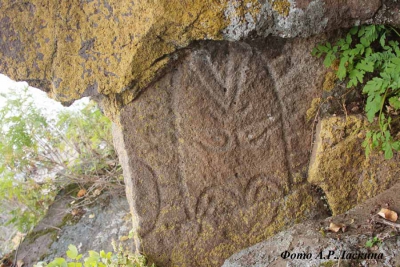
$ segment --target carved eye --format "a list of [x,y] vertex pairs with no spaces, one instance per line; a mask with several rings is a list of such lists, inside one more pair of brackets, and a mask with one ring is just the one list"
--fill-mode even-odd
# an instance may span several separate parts
[[277,120],[273,119],[274,120],[268,120],[253,124],[248,126],[239,132],[238,135],[239,141],[241,145],[259,146],[268,141],[269,137],[274,133],[276,129],[275,125]]
[[241,196],[237,191],[228,189],[224,187],[216,186],[211,186],[213,187],[206,188],[199,196],[197,200],[196,209],[196,216],[199,218],[206,218],[212,221],[218,217],[225,216],[228,214],[232,214],[234,210],[236,210],[238,206],[242,206],[243,202]]
[[250,206],[263,201],[269,201],[277,199],[280,199],[284,192],[281,186],[277,181],[280,181],[274,177],[265,174],[261,174],[251,178],[248,183],[245,190],[245,194],[247,203]]
[[215,152],[222,152],[226,151],[230,148],[232,144],[232,140],[231,135],[227,132],[223,130],[219,129],[214,129],[210,130],[205,130],[200,132],[199,135],[200,144],[204,149]]

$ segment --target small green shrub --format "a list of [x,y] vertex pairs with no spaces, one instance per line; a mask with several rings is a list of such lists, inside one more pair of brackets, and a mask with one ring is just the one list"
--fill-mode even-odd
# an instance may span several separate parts
[[382,244],[382,240],[381,240],[377,237],[376,236],[366,242],[365,247],[367,248],[371,248],[375,246],[380,246]]
[[[77,248],[73,245],[69,245],[67,252],[66,252],[68,259],[62,258],[55,258],[52,262],[48,263],[42,262],[37,263],[34,267],[100,267],[147,267],[147,259],[142,255],[138,255],[127,251],[122,248],[122,246],[116,247],[115,243],[113,243],[115,253],[109,252],[107,253],[103,251],[98,252],[92,251],[88,251],[89,256],[83,259],[83,255],[78,252]],[[150,267],[156,267],[153,263]]]
[[[89,199],[92,203],[100,192],[115,189],[119,190],[123,187],[122,176],[122,171],[112,144],[111,129],[111,123],[100,111],[93,102],[81,110],[73,111],[66,111],[52,118],[47,118],[43,114],[42,110],[35,105],[26,87],[23,91],[13,91],[6,95],[0,94],[5,100],[5,105],[0,108],[0,162],[0,217],[1,221],[8,220],[8,224],[14,225],[21,232],[28,233],[43,216],[60,188],[65,188],[68,184],[76,183],[85,190],[87,196],[82,201]],[[42,174],[47,172],[47,178]]]
[[328,67],[338,63],[336,75],[340,80],[345,82],[348,88],[362,86],[362,92],[367,95],[365,110],[368,120],[372,123],[377,115],[377,121],[380,129],[371,130],[367,134],[363,146],[368,156],[373,149],[380,149],[384,151],[386,160],[393,157],[393,150],[400,151],[400,141],[397,140],[393,133],[392,125],[398,118],[400,106],[400,60],[399,33],[392,27],[389,28],[382,25],[370,25],[352,28],[346,36],[338,41],[333,45],[329,43],[319,45],[313,50],[312,54],[318,57],[324,56],[324,65]]
[[7,224],[14,224],[20,232],[28,232],[36,222],[40,219],[55,196],[53,185],[51,181],[45,180],[39,183],[33,180],[32,176],[37,172],[38,168],[50,168],[49,160],[45,158],[48,154],[48,148],[53,140],[48,138],[49,132],[49,123],[39,110],[35,106],[30,95],[25,90],[19,95],[15,93],[7,95],[5,104],[0,110],[0,157],[0,210],[2,214],[9,212],[11,217]]

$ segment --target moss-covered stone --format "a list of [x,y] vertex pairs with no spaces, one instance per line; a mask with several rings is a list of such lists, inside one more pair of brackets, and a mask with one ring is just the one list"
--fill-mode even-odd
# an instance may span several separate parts
[[289,15],[291,3],[287,0],[270,0],[271,4],[272,4],[272,8],[281,15],[285,17],[286,17]]
[[[106,113],[115,119],[121,108],[138,96],[140,92],[163,74],[164,67],[173,61],[194,41],[207,40],[239,40],[251,37],[265,37],[271,34],[284,37],[310,36],[326,30],[350,25],[355,22],[359,23],[372,17],[380,7],[381,1],[373,0],[360,4],[348,3],[338,6],[326,1],[314,1],[312,5],[306,1],[272,0],[265,1],[249,0],[206,0],[184,1],[177,0],[145,1],[85,1],[77,0],[57,2],[33,0],[21,2],[10,0],[0,2],[0,72],[16,80],[25,80],[31,85],[46,91],[55,99],[65,103],[69,103],[84,96],[95,96],[102,100]],[[348,10],[348,12],[339,12],[338,8]],[[384,19],[389,23],[396,23],[392,20]]]
[[[4,12],[0,12],[0,38],[3,42],[0,48],[0,64],[2,72],[17,80],[22,79],[26,80],[32,85],[48,91],[51,97],[59,101],[67,103],[83,96],[104,95],[106,110],[110,115],[117,113],[121,106],[131,101],[139,91],[150,83],[156,75],[169,61],[168,55],[187,46],[192,40],[222,40],[221,32],[229,22],[224,12],[229,0],[215,1],[211,0],[190,2],[177,0],[149,1],[80,1],[76,0],[60,2],[33,0],[22,4],[11,1],[3,1],[0,6]],[[254,12],[254,8],[247,8],[248,2],[253,7],[254,0],[242,1],[235,11],[239,17],[241,13],[250,14],[245,9]]]
[[325,78],[323,86],[323,90],[329,92],[335,87],[335,83],[338,78],[337,77],[335,73],[331,71],[329,71],[325,76]]
[[306,115],[306,119],[307,121],[311,121],[316,115],[319,109],[320,105],[322,101],[322,99],[320,98],[314,98],[311,103],[311,105],[309,109],[307,110]]
[[319,123],[316,136],[316,141],[310,166],[308,181],[322,188],[326,195],[328,203],[334,214],[340,214],[350,209],[359,203],[380,193],[399,181],[399,163],[397,154],[392,160],[385,160],[383,156],[379,153],[374,153],[367,159],[361,144],[364,138],[366,130],[372,126],[366,120],[361,117],[355,116],[346,117],[333,117],[324,119]]

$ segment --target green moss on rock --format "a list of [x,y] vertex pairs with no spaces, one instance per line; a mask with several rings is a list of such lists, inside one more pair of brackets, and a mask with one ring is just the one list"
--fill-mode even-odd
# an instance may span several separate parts
[[333,117],[322,120],[318,125],[316,141],[314,148],[307,181],[322,188],[326,195],[328,203],[334,215],[342,213],[352,208],[357,204],[380,193],[399,181],[399,163],[397,159],[385,160],[382,154],[376,153],[372,155],[367,159],[361,144],[365,135],[365,131],[371,126],[366,120],[358,116],[348,116],[347,118],[341,117]]

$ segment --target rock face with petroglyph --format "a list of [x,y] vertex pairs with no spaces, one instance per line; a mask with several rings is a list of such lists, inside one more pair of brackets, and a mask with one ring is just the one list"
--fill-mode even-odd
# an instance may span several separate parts
[[[322,211],[320,200],[307,181],[308,165],[312,137],[311,126],[306,124],[305,115],[312,99],[320,95],[325,73],[321,61],[310,56],[310,51],[318,42],[334,35],[309,36],[366,22],[399,25],[399,3],[394,0],[349,1],[311,0],[231,0],[161,1],[77,1],[23,1],[0,1],[0,71],[17,80],[24,80],[48,92],[53,98],[66,103],[84,96],[92,96],[102,103],[104,110],[116,123],[114,129],[115,142],[124,170],[127,194],[136,234],[136,247],[162,266],[218,266],[235,251],[260,241],[289,225]],[[309,39],[284,39],[280,37],[305,37]]]
[[[126,177],[128,195],[139,237],[137,245],[161,266],[218,266],[233,252],[262,240],[286,226],[314,214],[310,211],[321,212],[319,199],[305,180],[310,146],[311,128],[304,123],[304,114],[321,81],[321,75],[313,75],[323,71],[317,60],[304,51],[310,50],[315,40],[286,41],[281,39],[252,43],[231,43],[225,42],[201,44],[188,54],[176,69],[162,78],[121,111],[120,122],[122,127],[116,127],[114,134]],[[307,69],[296,63],[300,58],[307,65]]]

